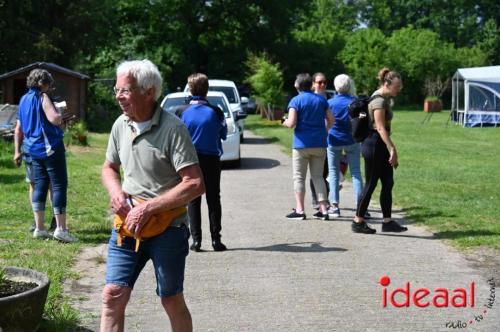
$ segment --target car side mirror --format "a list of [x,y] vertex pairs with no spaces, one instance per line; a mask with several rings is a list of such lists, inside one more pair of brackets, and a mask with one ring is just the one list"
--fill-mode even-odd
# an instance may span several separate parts
[[248,114],[244,111],[235,111],[237,112],[233,112],[234,116],[236,120],[237,121],[243,119],[245,119],[246,118]]
[[249,98],[247,97],[241,97],[241,104],[248,104],[249,100]]

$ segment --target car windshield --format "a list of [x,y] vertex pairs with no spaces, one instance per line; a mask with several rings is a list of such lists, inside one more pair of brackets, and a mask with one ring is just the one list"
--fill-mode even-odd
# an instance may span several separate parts
[[[171,98],[167,98],[163,106],[163,109],[169,112],[174,112],[176,107],[183,105],[189,104],[189,97],[173,97]],[[230,113],[229,109],[227,105],[224,101],[222,97],[208,96],[207,99],[209,103],[220,108],[224,113],[226,118],[230,118]]]
[[234,88],[230,87],[218,86],[209,86],[209,91],[217,91],[221,92],[225,94],[227,99],[228,99],[229,103],[237,103],[236,97],[236,93]]

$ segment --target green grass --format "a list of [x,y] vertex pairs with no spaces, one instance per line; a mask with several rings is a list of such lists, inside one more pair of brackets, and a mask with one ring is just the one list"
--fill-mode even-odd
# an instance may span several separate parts
[[[396,110],[392,127],[392,137],[397,147],[401,165],[395,172],[394,204],[402,208],[410,220],[429,227],[440,238],[450,240],[453,245],[462,248],[485,246],[500,250],[500,163],[500,128],[463,128],[451,122],[446,126],[449,112],[434,113],[428,122],[421,124],[427,114],[421,112]],[[281,127],[279,122],[269,122],[253,114],[248,119],[245,127],[280,144],[287,153],[291,154],[292,130]]]
[[[106,215],[109,201],[106,193],[100,182],[100,169],[104,159],[107,135],[92,134],[89,138],[89,147],[70,146],[67,152],[67,164],[69,181],[67,214],[70,231],[79,238],[79,243],[63,244],[53,240],[47,241],[35,240],[27,230],[33,221],[28,195],[28,185],[24,179],[24,165],[17,169],[12,162],[13,143],[0,142],[0,266],[16,266],[30,268],[46,273],[51,281],[47,303],[45,307],[44,320],[41,330],[50,331],[62,331],[73,330],[78,319],[78,314],[69,304],[69,300],[62,295],[62,283],[66,278],[75,279],[79,277],[71,273],[70,268],[78,252],[82,248],[104,242],[108,239],[110,228]],[[47,220],[52,214],[47,210]]]

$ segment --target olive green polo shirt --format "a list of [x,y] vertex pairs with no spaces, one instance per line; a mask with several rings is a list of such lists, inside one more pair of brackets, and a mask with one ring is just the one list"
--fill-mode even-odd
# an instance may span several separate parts
[[[158,105],[149,125],[144,129],[141,134],[137,135],[130,119],[122,114],[113,125],[109,139],[106,155],[106,159],[111,163],[121,165],[123,172],[123,179],[122,188],[125,193],[147,199],[153,198],[171,189],[181,182],[178,171],[188,166],[198,163],[197,154],[188,131],[184,124],[174,115],[163,110]],[[175,220],[173,225],[179,225],[188,221],[185,213]]]
[[[391,98],[386,98],[382,96],[373,99],[369,104],[368,109],[370,118],[371,128],[376,131],[376,129],[373,110],[378,109],[383,109],[385,113],[385,126],[386,130],[390,133],[391,127],[391,123],[393,115],[391,104]],[[378,89],[372,96],[376,95],[376,94],[380,95],[380,91]]]

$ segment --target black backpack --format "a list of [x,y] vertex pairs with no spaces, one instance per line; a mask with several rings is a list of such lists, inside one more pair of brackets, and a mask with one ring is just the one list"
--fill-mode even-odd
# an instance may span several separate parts
[[368,104],[374,99],[381,96],[377,94],[370,97],[365,96],[361,96],[352,101],[349,107],[349,111],[351,126],[351,130],[353,138],[356,142],[360,142],[364,141],[370,132],[370,119],[368,109]]

